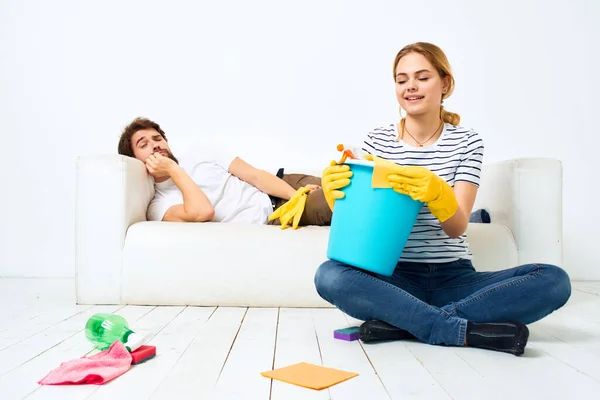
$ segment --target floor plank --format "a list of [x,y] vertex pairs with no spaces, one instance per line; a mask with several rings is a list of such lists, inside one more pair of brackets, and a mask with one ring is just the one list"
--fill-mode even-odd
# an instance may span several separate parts
[[[68,397],[65,389],[57,386],[40,386],[37,382],[52,370],[64,362],[82,357],[87,354],[93,349],[93,345],[86,338],[83,330],[84,323],[77,333],[67,339],[0,378],[0,393],[4,393],[7,398],[22,398],[28,394],[38,391],[33,397],[41,398]],[[115,312],[115,314],[121,315],[129,321],[134,321],[154,308],[147,306],[127,306]],[[70,387],[68,393],[76,394],[80,387]]]
[[[100,392],[100,398],[103,392],[107,392],[114,395],[110,387],[120,381],[127,380],[129,375],[137,368],[145,364],[141,364],[137,366],[132,366],[130,370],[116,379],[100,386],[96,385],[55,386],[43,386],[30,397],[35,399],[48,398],[86,399],[96,395],[96,392]],[[130,315],[122,315],[130,322],[130,326],[133,330],[140,331],[147,331],[155,333],[159,332],[185,308],[183,307],[154,307],[150,310],[137,310],[132,312],[139,311],[142,315],[133,322],[134,318]],[[127,391],[133,393],[133,390]]]
[[[327,399],[480,398],[483,392],[486,398],[583,398],[600,391],[600,288],[600,282],[573,282],[572,297],[563,308],[529,326],[531,334],[525,355],[521,357],[481,349],[434,346],[411,341],[370,344],[333,339],[333,330],[360,323],[335,309],[262,309],[182,307],[120,306],[75,306],[71,280],[0,279],[0,304],[11,305],[0,309],[0,343],[6,347],[0,350],[0,398],[52,399],[117,398],[137,399],[204,398],[284,399],[307,398]],[[95,352],[83,333],[85,322],[94,312],[112,312],[125,316],[134,329],[156,333],[151,343],[157,344],[159,355],[147,363],[132,367],[126,374],[103,386],[40,386],[36,382],[62,362]],[[264,378],[260,372],[292,364],[303,361],[360,373],[357,377],[322,391],[316,391]]]
[[187,307],[182,311],[176,307],[172,307],[170,315],[160,316],[169,322],[147,344],[156,346],[157,354],[155,358],[147,362],[134,366],[120,379],[116,380],[108,385],[98,388],[89,399],[107,398],[112,400],[127,391],[133,391],[138,398],[148,399],[177,362],[182,354],[197,334],[201,327],[212,313],[215,308],[203,307]]
[[573,289],[591,294],[598,296],[600,296],[600,282],[598,281],[578,281],[576,282],[572,282],[572,289]]
[[[387,390],[392,399],[407,399],[414,398],[435,400],[440,399],[452,399],[449,395],[429,372],[411,352],[403,341],[396,342],[366,343],[359,342]],[[361,326],[362,321],[346,316],[349,326]]]
[[[3,278],[0,282],[0,306],[0,350],[7,348],[51,327],[68,318],[91,307],[87,305],[76,305],[74,300],[72,280],[66,279],[25,279]],[[58,308],[56,304],[62,304]]]
[[558,340],[553,336],[538,329],[531,332],[527,350],[533,349],[537,349],[549,356],[554,358],[581,373],[593,379],[600,384],[600,357],[596,352],[591,352],[586,349]]
[[547,317],[529,326],[530,331],[534,332],[538,331],[548,335],[557,342],[561,341],[586,352],[600,357],[600,297],[587,293],[574,291],[568,303],[562,308],[556,311]]
[[[277,334],[274,369],[281,368],[301,362],[305,362],[317,365],[322,365],[322,361],[311,309],[294,308],[280,310]],[[318,391],[279,381],[273,379],[271,396],[271,400],[294,400],[329,399],[329,389]]]
[[151,399],[195,399],[208,398],[217,381],[220,372],[236,337],[247,309],[233,308],[218,308],[200,329],[188,347],[154,393]]
[[337,329],[348,327],[348,322],[343,314],[338,309],[314,309],[313,313],[315,326],[320,346],[324,366],[343,370],[358,373],[358,376],[330,387],[331,399],[337,400],[364,399],[370,398],[377,399],[386,399],[390,398],[361,346],[357,341],[349,342],[333,338],[333,332]]
[[57,324],[22,341],[17,345],[6,348],[0,352],[0,377],[53,347],[79,332],[84,328],[85,324],[91,315],[97,312],[113,312],[123,306],[100,306],[93,307],[64,320]]
[[539,349],[537,344],[529,344],[525,355],[518,357],[508,354],[478,349],[461,349],[458,353],[484,377],[485,381],[492,385],[491,389],[496,393],[501,394],[504,399],[511,397],[526,398],[554,399],[577,398],[587,398],[592,393],[598,393],[600,386],[596,381],[554,358]]
[[[486,399],[507,399],[506,395],[502,391],[502,385],[495,386],[495,382],[487,382],[481,371],[464,357],[464,350],[472,350],[457,347],[443,346],[426,344],[415,341],[404,341],[407,349],[451,397],[457,399],[481,399],[484,392]],[[490,360],[493,362],[494,357],[498,355],[494,354]]]
[[214,389],[212,399],[218,400],[225,399],[257,399],[264,400],[269,398],[271,386],[271,380],[260,375],[261,372],[271,370],[273,365],[273,359],[278,312],[277,308],[250,308],[247,313],[242,325]]
[[47,306],[41,306],[29,307],[25,310],[21,310],[21,315],[14,318],[6,317],[9,322],[5,324],[5,328],[0,333],[0,351],[17,344],[56,325],[65,320],[85,311],[90,309],[92,306],[80,306],[72,305],[56,308],[49,305]]

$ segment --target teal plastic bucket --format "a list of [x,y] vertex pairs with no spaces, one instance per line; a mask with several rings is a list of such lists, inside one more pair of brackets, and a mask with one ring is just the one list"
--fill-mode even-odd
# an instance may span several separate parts
[[400,257],[423,203],[396,192],[390,188],[372,188],[372,179],[374,163],[366,160],[347,160],[345,164],[349,165],[353,174],[350,184],[341,190],[346,194],[344,198],[336,200],[330,228],[327,256],[330,259],[342,262],[352,266],[387,276],[391,276]]

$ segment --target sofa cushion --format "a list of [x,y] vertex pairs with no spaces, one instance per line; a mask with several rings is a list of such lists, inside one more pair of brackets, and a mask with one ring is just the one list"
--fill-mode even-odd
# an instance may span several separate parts
[[319,265],[326,260],[326,252],[329,228],[312,226],[294,230],[281,230],[278,226],[228,223],[187,223],[141,222],[130,226],[125,242],[122,281],[122,301],[129,304],[174,304],[236,306],[328,306],[317,294],[312,280]]
[[490,223],[469,223],[466,234],[470,249],[473,255],[472,263],[477,271],[494,271],[516,267],[518,263],[518,251],[516,243],[512,233],[508,227],[502,224]]
[[[294,230],[290,229],[282,230],[277,226],[224,223],[197,223],[138,222],[129,227],[123,251],[121,302],[128,304],[228,306],[297,307],[321,307],[330,305],[319,297],[313,283],[315,272],[319,265],[326,260],[329,228],[312,226]],[[470,224],[467,232],[474,257],[474,264],[478,270],[491,270],[510,267],[516,264],[516,247],[510,231],[506,227],[495,224]]]

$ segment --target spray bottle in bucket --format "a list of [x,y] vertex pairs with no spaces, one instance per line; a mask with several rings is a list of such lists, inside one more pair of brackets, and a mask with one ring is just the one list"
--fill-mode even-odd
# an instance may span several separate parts
[[392,275],[423,204],[406,195],[397,193],[391,188],[373,188],[374,162],[355,158],[351,152],[345,151],[341,163],[348,164],[353,174],[350,184],[343,188],[344,198],[336,200],[331,223],[327,254],[328,258],[359,268],[387,276]]

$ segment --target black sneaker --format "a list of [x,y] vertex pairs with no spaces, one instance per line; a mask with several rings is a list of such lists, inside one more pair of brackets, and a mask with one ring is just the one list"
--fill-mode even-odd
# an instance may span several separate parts
[[369,342],[385,340],[398,340],[415,339],[415,337],[407,331],[378,320],[370,320],[372,321],[367,321],[361,324],[359,331],[361,341],[365,342]]
[[475,347],[510,353],[519,356],[523,354],[528,339],[529,333],[527,326],[521,323],[517,322],[489,323],[474,323],[469,321],[467,325],[466,345],[469,347]]

